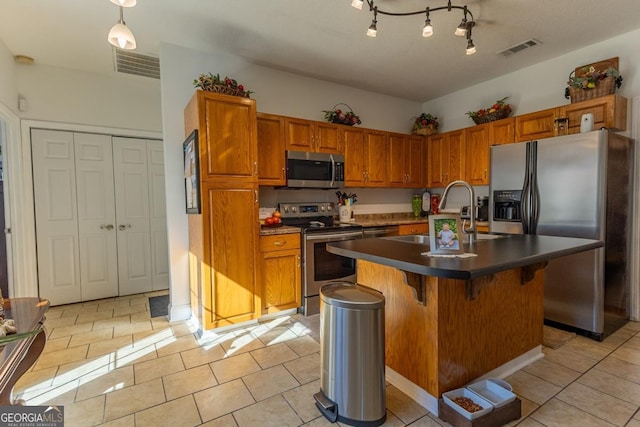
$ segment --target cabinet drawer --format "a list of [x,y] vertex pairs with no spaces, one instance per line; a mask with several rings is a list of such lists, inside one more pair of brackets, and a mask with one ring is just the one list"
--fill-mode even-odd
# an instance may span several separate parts
[[429,229],[428,223],[419,223],[415,224],[405,224],[399,225],[398,232],[399,235],[403,235],[422,234],[428,233]]
[[294,233],[296,234],[290,234],[273,235],[263,236],[260,237],[260,248],[261,252],[266,252],[300,248],[300,234]]

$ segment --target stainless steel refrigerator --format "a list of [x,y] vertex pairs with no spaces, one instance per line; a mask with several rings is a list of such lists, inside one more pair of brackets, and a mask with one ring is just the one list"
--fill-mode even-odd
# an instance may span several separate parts
[[591,132],[491,147],[490,214],[490,231],[504,233],[549,235],[598,239],[606,242],[603,248],[568,256],[551,261],[545,270],[544,307],[545,323],[583,334],[600,340],[624,324],[629,317],[630,263],[633,200],[634,143],[631,139],[603,130]]

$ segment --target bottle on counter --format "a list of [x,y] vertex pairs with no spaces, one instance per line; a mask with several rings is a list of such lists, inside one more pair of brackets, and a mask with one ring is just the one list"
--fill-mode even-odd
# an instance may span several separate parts
[[431,211],[434,215],[439,213],[439,206],[441,199],[441,195],[437,193],[436,193],[431,196]]
[[420,194],[414,194],[412,200],[412,209],[415,217],[418,218],[420,215],[422,211],[422,198]]

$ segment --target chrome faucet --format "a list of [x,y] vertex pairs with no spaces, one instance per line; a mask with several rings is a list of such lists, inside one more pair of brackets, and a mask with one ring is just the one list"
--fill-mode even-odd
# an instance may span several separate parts
[[470,200],[470,224],[469,228],[464,228],[463,224],[463,232],[469,235],[469,244],[474,244],[477,239],[477,233],[475,221],[476,203],[475,192],[473,188],[470,184],[465,181],[460,180],[456,180],[447,185],[444,191],[440,202],[438,208],[440,210],[444,209],[446,202],[448,193],[452,187],[458,186],[462,186],[468,189]]

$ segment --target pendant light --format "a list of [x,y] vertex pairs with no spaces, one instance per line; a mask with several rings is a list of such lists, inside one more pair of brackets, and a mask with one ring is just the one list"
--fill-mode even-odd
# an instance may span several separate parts
[[136,4],[136,0],[111,0],[111,2],[119,6],[126,7],[134,7]]
[[[136,41],[134,36],[130,29],[126,25],[123,18],[123,6],[119,6],[120,14],[120,19],[117,24],[114,25],[109,32],[108,37],[109,43],[119,48],[127,50],[132,50],[136,48]],[[111,0],[112,2],[117,3],[117,0]],[[135,0],[132,1],[135,5]],[[122,0],[125,2],[128,0]]]

